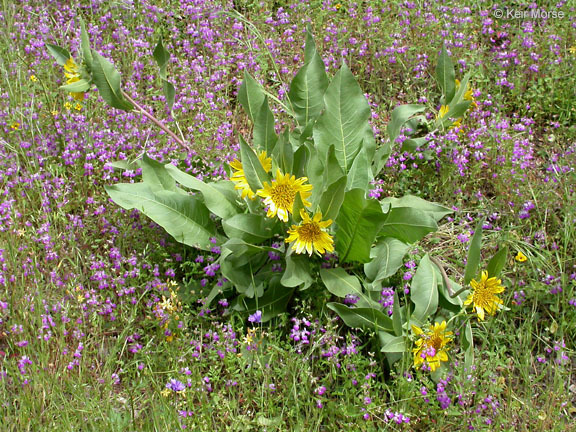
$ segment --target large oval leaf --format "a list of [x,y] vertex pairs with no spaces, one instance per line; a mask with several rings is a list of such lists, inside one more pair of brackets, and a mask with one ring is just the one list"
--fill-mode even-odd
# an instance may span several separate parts
[[411,299],[415,306],[412,317],[421,323],[424,323],[430,315],[436,311],[438,306],[438,283],[437,274],[427,253],[421,260],[418,267],[411,284]]
[[340,256],[341,262],[346,262],[357,261],[363,263],[370,261],[370,249],[378,232],[386,217],[382,211],[381,206],[377,200],[364,198],[365,190],[359,189],[354,189],[345,193],[345,197],[336,221],[337,226],[336,239],[336,249]]
[[370,308],[350,308],[342,304],[333,302],[327,304],[327,307],[337,313],[348,326],[355,328],[361,328],[378,331],[385,331],[391,333],[393,332],[393,327],[392,320],[382,312],[376,309]]
[[362,141],[370,118],[370,108],[362,90],[348,67],[344,63],[341,68],[333,78],[324,95],[325,109],[318,119],[314,128],[313,134],[316,145],[320,152],[325,156],[330,146],[334,145],[336,152],[336,157],[342,169],[347,173],[362,145]]
[[373,282],[378,282],[391,276],[403,265],[403,258],[410,248],[410,246],[392,237],[388,237],[378,242],[371,250],[370,253],[371,261],[364,265],[364,271],[368,279]]
[[306,41],[305,62],[304,66],[300,69],[291,82],[288,96],[297,121],[303,127],[313,120],[317,118],[324,106],[324,94],[328,86],[329,81],[325,71],[325,66],[321,58],[317,53],[314,40],[311,33],[307,31]]
[[213,246],[210,241],[210,237],[217,237],[216,231],[208,210],[203,203],[194,197],[170,191],[159,191],[153,192],[144,182],[134,184],[120,184],[104,187],[115,203],[126,209],[137,209],[161,226],[178,241],[187,245],[207,250]]
[[217,216],[223,219],[229,218],[239,213],[239,209],[235,202],[219,188],[215,187],[214,183],[205,183],[195,177],[183,172],[169,163],[166,167],[167,173],[175,180],[182,185],[191,189],[201,192],[204,198],[204,201],[208,209]]

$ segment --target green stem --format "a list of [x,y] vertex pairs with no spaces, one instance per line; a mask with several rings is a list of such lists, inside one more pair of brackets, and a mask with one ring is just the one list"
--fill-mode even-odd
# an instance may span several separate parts
[[186,142],[170,130],[161,122],[155,117],[151,114],[147,112],[144,108],[133,99],[125,92],[122,90],[121,92],[123,97],[127,99],[130,102],[145,116],[182,146],[187,147]]

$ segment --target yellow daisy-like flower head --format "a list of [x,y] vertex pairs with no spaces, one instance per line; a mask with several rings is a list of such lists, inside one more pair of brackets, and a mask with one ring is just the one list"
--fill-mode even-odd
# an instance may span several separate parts
[[419,327],[412,325],[412,330],[419,338],[415,343],[416,346],[413,350],[415,367],[423,366],[425,362],[433,373],[440,365],[442,361],[448,361],[448,355],[445,347],[452,339],[453,332],[446,330],[446,320],[441,323],[435,323],[429,326],[429,330],[424,331]]
[[472,279],[470,283],[473,290],[472,292],[464,303],[464,305],[468,305],[472,304],[480,320],[484,320],[486,311],[489,315],[494,315],[500,308],[503,302],[496,294],[502,293],[504,291],[505,287],[501,285],[501,280],[494,277],[488,278],[488,272],[483,270],[480,281]]
[[[67,84],[71,84],[80,80],[81,78],[80,71],[78,66],[75,62],[71,56],[64,65],[64,73],[67,79]],[[70,94],[75,100],[80,101],[84,100],[84,92],[71,92]]]
[[[256,195],[251,189],[246,179],[242,164],[238,159],[234,159],[230,164],[230,167],[235,171],[231,177],[231,180],[236,184],[234,188],[241,191],[241,198],[243,199],[247,197],[252,200],[255,199]],[[272,167],[272,159],[268,157],[265,151],[262,151],[258,156],[259,161],[266,172],[270,171]]]
[[276,216],[284,222],[288,222],[288,214],[292,212],[293,207],[296,196],[299,193],[305,207],[312,205],[307,200],[311,195],[312,185],[303,184],[308,180],[306,176],[296,179],[294,175],[284,174],[284,176],[278,168],[276,178],[269,184],[265,182],[262,189],[257,191],[257,195],[264,198],[264,203],[268,208],[267,217],[272,218]]
[[327,251],[332,253],[334,249],[333,242],[333,236],[322,230],[332,224],[332,220],[322,221],[322,213],[318,212],[311,218],[305,210],[301,208],[300,213],[302,220],[299,225],[293,225],[288,231],[289,237],[284,241],[288,243],[293,242],[292,249],[299,254],[305,251],[311,256],[314,251],[323,254]]
[[527,261],[528,258],[520,251],[518,251],[515,257],[515,260],[518,262],[522,262],[520,263]]

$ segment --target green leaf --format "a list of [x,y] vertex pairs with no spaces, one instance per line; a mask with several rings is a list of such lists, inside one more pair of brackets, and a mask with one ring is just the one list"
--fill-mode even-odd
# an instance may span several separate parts
[[231,238],[222,245],[222,249],[229,249],[233,253],[237,255],[252,255],[260,253],[271,252],[281,253],[281,250],[277,249],[267,246],[259,246],[245,242],[245,241],[239,238]]
[[359,298],[359,302],[356,306],[365,307],[373,307],[380,308],[379,304],[371,299],[365,294],[357,277],[349,274],[342,268],[333,268],[331,269],[320,269],[320,275],[322,280],[328,291],[337,296],[343,298],[348,295],[352,295]]
[[270,110],[267,97],[265,97],[254,121],[253,138],[253,143],[257,149],[266,151],[267,155],[271,154],[278,140],[278,137],[275,132],[275,120],[272,111]]
[[401,149],[401,151],[413,152],[428,142],[429,139],[426,137],[421,137],[417,138],[405,140],[402,144]]
[[470,101],[465,101],[452,105],[450,105],[447,113],[442,117],[437,119],[437,124],[441,124],[445,127],[449,127],[458,119],[462,117],[469,107],[472,102]]
[[362,328],[377,331],[393,332],[393,327],[392,320],[382,312],[376,309],[370,308],[350,308],[342,304],[332,302],[327,304],[327,307],[337,313],[340,317],[349,327],[356,328]]
[[[393,337],[393,336],[389,338],[385,338],[385,343],[382,344],[381,352],[390,353],[403,353],[408,351],[406,345],[406,341],[404,336],[399,336]],[[381,335],[385,332],[380,332],[379,334],[381,337],[381,343],[384,342]]]
[[463,78],[457,91],[452,101],[453,102],[458,103],[462,101],[467,89],[470,76],[470,73],[467,73]]
[[293,164],[294,158],[294,154],[292,145],[290,142],[289,132],[287,129],[279,138],[278,142],[274,150],[274,159],[277,161],[280,168],[283,173],[292,173]]
[[381,145],[376,151],[373,160],[373,172],[376,176],[381,172],[389,157],[392,151],[392,146],[391,141],[387,141]]
[[342,176],[339,180],[330,185],[322,195],[319,206],[323,216],[323,220],[331,219],[333,220],[337,217],[342,204],[344,200],[345,191],[347,180],[346,176]]
[[90,71],[92,70],[93,57],[92,54],[89,40],[88,35],[84,21],[81,17],[79,17],[81,28],[81,48],[84,61]]
[[60,87],[63,90],[74,93],[82,93],[87,91],[91,88],[90,82],[84,79],[81,79],[77,81],[70,84],[64,85]]
[[218,237],[208,210],[201,202],[193,197],[170,191],[152,191],[149,186],[143,183],[134,184],[118,184],[104,187],[106,191],[115,203],[126,209],[137,209],[161,226],[179,242],[201,249],[208,250],[213,246],[210,242],[210,237]]
[[240,255],[234,254],[231,250],[223,248],[219,261],[220,265],[220,270],[223,276],[232,283],[237,292],[253,297],[257,293],[258,289],[255,285],[254,271],[259,268],[267,257],[263,254],[247,255]]
[[223,219],[226,219],[238,214],[240,210],[236,204],[234,198],[225,193],[212,182],[206,183],[180,170],[173,165],[169,164],[165,166],[168,175],[182,185],[191,189],[202,193],[206,205],[209,210],[217,216]]
[[301,145],[294,153],[293,158],[293,162],[292,173],[296,178],[305,177],[307,173],[306,172],[306,168],[309,162],[310,156],[310,151],[307,146]]
[[306,172],[309,182],[313,187],[311,196],[309,200],[312,204],[312,208],[316,208],[317,205],[322,195],[324,188],[324,177],[326,174],[325,163],[320,156],[316,148],[311,145],[306,145],[310,153],[306,168]]
[[167,105],[171,112],[175,99],[175,88],[172,83],[166,80],[163,80],[163,91],[166,101]]
[[370,251],[370,257],[373,259],[368,263],[364,264],[364,271],[368,280],[375,283],[388,278],[396,273],[403,264],[403,258],[410,248],[410,246],[392,237],[388,237],[379,241]]
[[387,130],[392,147],[396,139],[399,135],[402,127],[406,122],[411,117],[416,114],[425,110],[427,106],[416,104],[409,104],[405,105],[400,105],[394,109],[391,115],[391,119],[388,125]]
[[261,322],[266,322],[286,311],[287,306],[294,293],[294,288],[286,288],[279,283],[276,277],[275,282],[271,282],[271,286],[267,289],[261,297],[257,297],[253,299],[245,300],[244,305],[246,312],[253,313],[259,309],[262,313]]
[[295,223],[300,223],[302,219],[300,213],[301,209],[305,209],[305,206],[302,199],[300,194],[299,193],[295,195],[292,211],[292,219],[293,219]]
[[466,266],[465,268],[464,285],[468,285],[472,279],[476,276],[481,256],[482,229],[484,221],[482,218],[477,224],[476,228],[469,247]]
[[173,178],[169,173],[167,169],[170,165],[166,165],[149,158],[145,153],[141,162],[143,182],[150,187],[152,191],[164,190],[175,191],[177,190],[176,183]]
[[238,98],[242,106],[254,123],[262,106],[265,96],[262,86],[245,70],[244,75],[244,79],[238,92]]
[[315,43],[311,33],[307,30],[305,54],[305,63],[292,80],[288,94],[298,124],[305,126],[318,117],[324,107],[324,94],[328,86],[329,81],[325,71],[325,66],[321,58],[317,53]]
[[246,180],[250,186],[251,190],[255,192],[263,187],[264,182],[270,182],[270,178],[268,174],[264,169],[254,150],[248,145],[244,139],[240,135],[240,145],[241,161]]
[[286,268],[281,279],[281,284],[286,287],[295,287],[300,286],[301,289],[307,289],[314,281],[310,273],[309,263],[310,261],[308,257],[295,255],[289,252],[286,256]]
[[166,73],[166,69],[169,62],[170,56],[169,52],[165,49],[162,42],[162,38],[160,37],[153,51],[153,56],[157,63],[159,68],[159,75],[162,79],[167,80]]
[[339,213],[336,219],[337,228],[336,239],[336,249],[340,256],[340,262],[348,262],[357,261],[363,263],[370,261],[370,250],[375,238],[386,218],[378,201],[364,198],[365,190],[359,189],[353,189],[345,193],[345,197]]
[[472,327],[469,319],[466,323],[464,332],[461,332],[461,344],[462,348],[465,353],[465,363],[464,365],[467,370],[470,370],[470,368],[474,363],[474,343],[473,338]]
[[271,219],[259,214],[237,214],[222,221],[222,226],[226,235],[230,238],[237,237],[249,243],[260,243],[273,237],[277,230],[277,223],[276,219]]
[[487,267],[488,277],[499,277],[502,270],[506,264],[508,249],[507,247],[503,247],[493,256],[489,262]]
[[438,62],[436,68],[436,79],[441,90],[444,96],[444,105],[448,105],[454,97],[455,89],[455,76],[454,67],[444,44],[438,58]]
[[423,238],[426,234],[436,231],[438,227],[433,217],[424,212],[407,207],[398,207],[396,208],[391,208],[380,230],[379,235],[384,237],[388,236],[396,238],[406,243],[413,243],[418,241]]
[[324,176],[324,181],[323,185],[327,186],[331,185],[345,175],[344,171],[337,160],[335,148],[334,146],[330,146],[326,158]]
[[70,53],[65,49],[56,45],[46,43],[46,46],[49,53],[53,56],[56,61],[60,66],[64,66],[66,63],[71,57]]
[[92,66],[92,76],[94,83],[97,87],[102,97],[109,106],[127,111],[133,110],[133,105],[122,97],[120,86],[121,84],[121,78],[119,73],[110,62],[99,54],[94,50],[92,50],[93,61]]
[[366,150],[363,146],[355,158],[350,169],[347,179],[347,188],[348,190],[357,188],[367,190],[369,183],[372,179],[372,174],[370,166],[370,162],[367,157]]
[[453,210],[439,204],[428,201],[416,196],[410,195],[406,195],[400,198],[388,197],[381,200],[381,203],[389,203],[392,208],[400,208],[402,207],[409,208],[429,214],[436,222],[440,221],[446,215],[453,213]]
[[438,305],[438,281],[436,272],[427,253],[421,260],[415,274],[411,284],[411,299],[415,306],[412,317],[421,322],[425,322],[429,316],[436,312]]
[[334,145],[337,159],[342,169],[347,173],[362,145],[362,140],[366,131],[366,125],[369,125],[370,108],[362,90],[351,72],[344,63],[341,68],[334,77],[328,87],[324,96],[325,109],[318,119],[313,132],[315,143],[321,154],[326,155],[330,146]]

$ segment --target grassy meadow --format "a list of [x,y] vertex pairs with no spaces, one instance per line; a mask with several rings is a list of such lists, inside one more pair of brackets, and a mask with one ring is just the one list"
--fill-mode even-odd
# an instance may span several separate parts
[[[3,0],[0,9],[0,429],[8,431],[466,431],[576,431],[576,80],[576,5],[570,1],[523,2],[411,0],[322,1],[102,0]],[[141,181],[142,169],[133,163],[145,154],[202,179],[228,179],[230,163],[240,154],[239,135],[250,137],[253,127],[237,98],[246,71],[279,100],[270,102],[278,127],[289,123],[283,108],[294,73],[302,66],[307,25],[313,31],[318,51],[331,77],[345,61],[368,100],[377,148],[385,145],[392,109],[401,104],[424,104],[429,122],[438,117],[441,94],[433,73],[444,42],[460,80],[468,71],[474,104],[457,126],[434,130],[424,146],[408,150],[400,144],[408,137],[400,135],[386,164],[366,192],[375,198],[415,195],[454,210],[440,221],[438,230],[412,245],[397,273],[389,278],[378,302],[391,315],[395,295],[408,294],[415,267],[425,252],[436,258],[450,278],[462,284],[468,251],[478,222],[483,221],[481,269],[498,249],[509,249],[501,275],[503,308],[484,320],[472,319],[475,346],[472,367],[465,367],[464,349],[456,337],[441,368],[434,374],[415,366],[412,348],[391,365],[372,331],[350,328],[325,304],[334,296],[318,284],[294,294],[284,313],[267,321],[234,309],[232,294],[206,301],[207,288],[222,286],[234,290],[221,274],[221,247],[203,251],[180,243],[139,211],[122,209],[109,198],[104,186]],[[128,112],[108,107],[94,87],[81,102],[59,88],[67,82],[63,71],[47,50],[46,43],[65,47],[78,59],[82,17],[93,49],[112,62],[122,76],[122,90],[176,135],[172,138],[138,109]],[[172,111],[168,109],[152,51],[160,35],[171,57],[165,72],[177,91]],[[507,14],[511,10],[548,12],[525,18]]]

